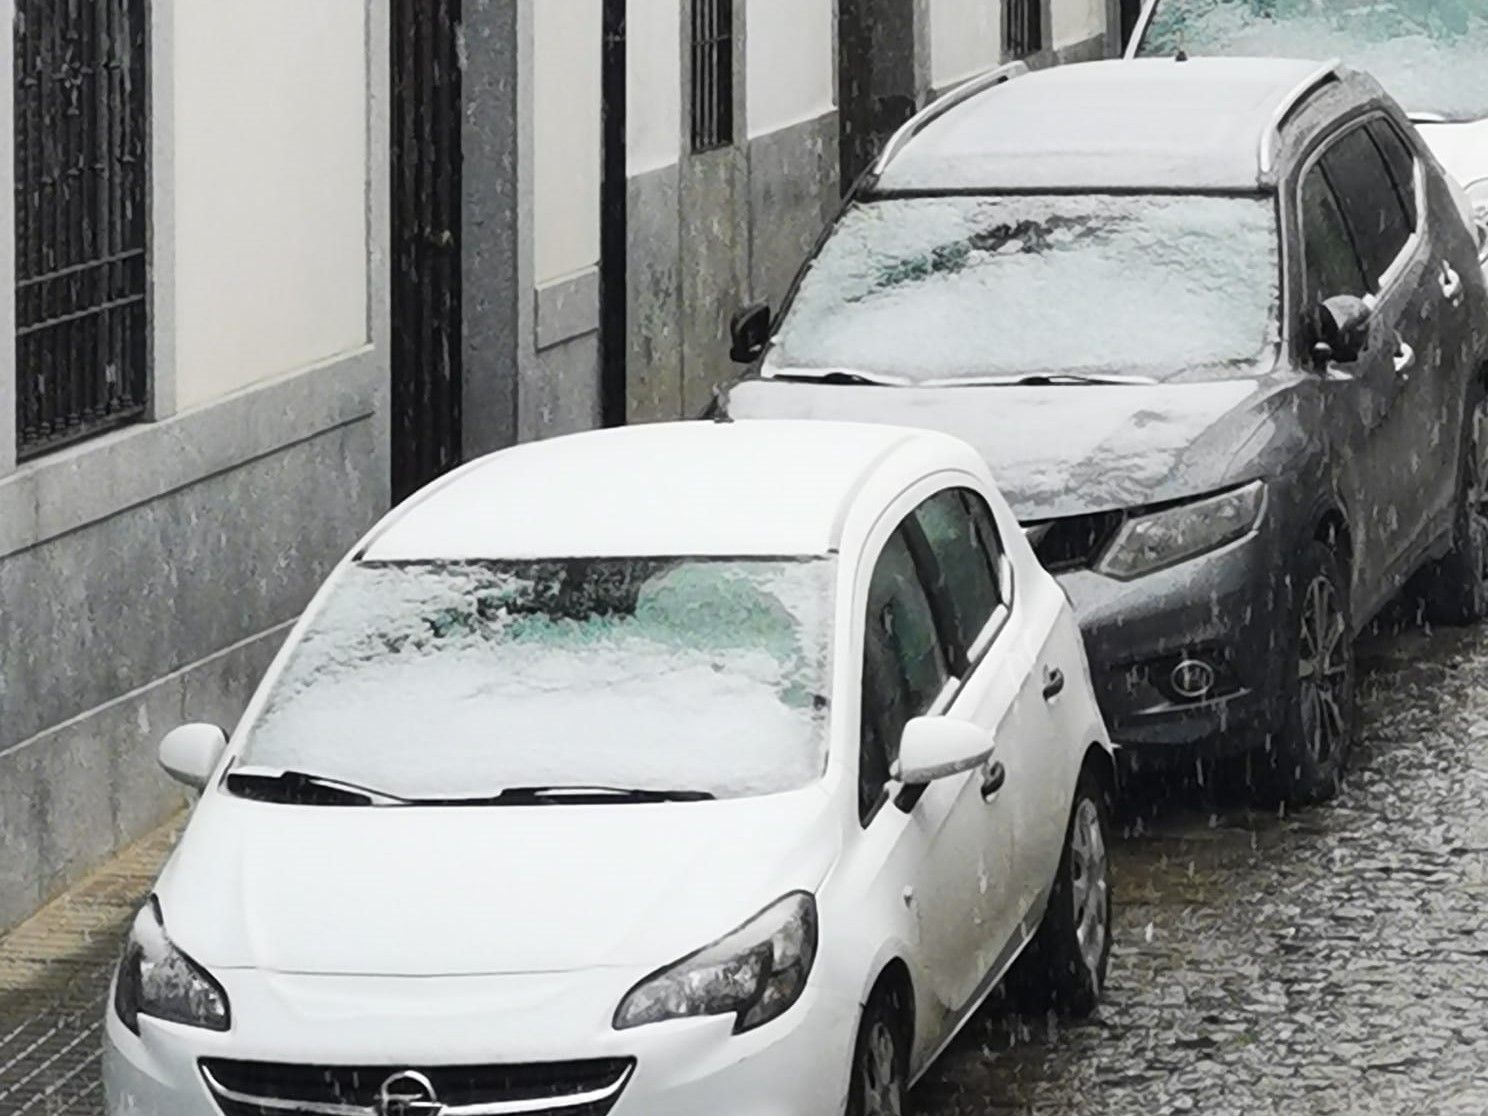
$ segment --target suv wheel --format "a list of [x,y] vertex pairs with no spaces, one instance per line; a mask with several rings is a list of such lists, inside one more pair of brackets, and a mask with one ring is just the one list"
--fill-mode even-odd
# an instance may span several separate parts
[[1488,616],[1488,394],[1479,382],[1470,395],[1454,535],[1454,546],[1450,552],[1423,573],[1422,590],[1425,618],[1437,623],[1456,625],[1474,623]]
[[1355,728],[1356,667],[1352,640],[1348,574],[1336,551],[1321,541],[1309,542],[1293,575],[1293,603],[1288,659],[1293,665],[1286,673],[1276,723],[1260,755],[1263,780],[1260,788],[1267,798],[1291,805],[1308,805],[1332,799],[1340,787]]

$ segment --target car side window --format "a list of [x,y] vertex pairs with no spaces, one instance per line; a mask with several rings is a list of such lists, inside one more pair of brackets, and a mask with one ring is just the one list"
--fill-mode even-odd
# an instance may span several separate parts
[[1382,117],[1369,122],[1368,129],[1384,158],[1397,193],[1404,207],[1412,230],[1419,228],[1415,180],[1415,156],[1407,143],[1393,123]]
[[1335,141],[1322,158],[1327,175],[1337,192],[1339,202],[1372,286],[1376,286],[1404,247],[1412,232],[1412,225],[1381,153],[1365,126],[1358,126]]
[[[950,637],[956,642],[957,659],[962,661],[1003,599],[997,576],[996,558],[984,540],[984,524],[992,517],[980,495],[962,488],[943,491],[920,505],[913,515],[928,546],[933,565],[931,593],[945,603]],[[986,519],[981,519],[973,509],[978,504]]]
[[951,677],[932,609],[909,543],[904,524],[890,538],[879,558],[870,581],[865,629],[859,779],[860,816],[865,822],[881,800],[893,763],[897,759],[902,731],[909,720],[928,711]]
[[1304,179],[1301,192],[1301,217],[1305,259],[1307,303],[1302,310],[1307,314],[1322,300],[1341,295],[1365,296],[1369,287],[1336,198],[1321,165],[1313,166]]

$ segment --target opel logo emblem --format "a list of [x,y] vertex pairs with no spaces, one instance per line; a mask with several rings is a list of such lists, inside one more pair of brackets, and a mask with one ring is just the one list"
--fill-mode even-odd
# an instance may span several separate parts
[[440,1116],[445,1107],[439,1100],[435,1089],[428,1076],[413,1070],[405,1070],[391,1076],[384,1081],[378,1092],[375,1109],[379,1116]]

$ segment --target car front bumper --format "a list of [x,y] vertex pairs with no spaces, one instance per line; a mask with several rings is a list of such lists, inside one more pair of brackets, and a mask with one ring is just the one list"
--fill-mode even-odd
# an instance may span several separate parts
[[[108,1116],[223,1116],[200,1068],[203,1058],[297,1066],[386,1066],[388,1074],[431,1067],[536,1065],[606,1058],[634,1059],[634,1069],[608,1112],[612,1116],[818,1116],[842,1112],[859,1009],[854,1000],[813,985],[782,1017],[743,1035],[732,1034],[732,1016],[681,1020],[615,1032],[608,1015],[636,973],[596,996],[562,976],[445,979],[314,978],[235,973],[226,981],[234,1012],[233,1030],[219,1034],[142,1018],[138,1037],[108,1007],[103,1062]],[[353,1100],[373,1115],[370,1096]],[[540,1111],[563,1114],[558,1104]],[[587,1114],[598,1108],[567,1109]]]
[[[1085,568],[1058,576],[1075,609],[1084,636],[1097,696],[1114,742],[1143,761],[1160,764],[1240,751],[1258,742],[1274,721],[1282,679],[1285,618],[1290,609],[1287,563],[1278,542],[1280,532],[1263,529],[1222,549],[1130,581],[1119,581]],[[1173,671],[1184,661],[1208,664],[1215,672],[1215,687],[1202,698],[1183,697],[1173,685]]]

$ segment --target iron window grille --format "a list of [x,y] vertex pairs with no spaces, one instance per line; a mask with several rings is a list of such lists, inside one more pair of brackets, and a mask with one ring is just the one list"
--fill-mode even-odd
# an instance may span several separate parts
[[733,0],[691,0],[691,136],[693,153],[701,153],[730,146],[734,139],[734,67]]
[[14,26],[14,151],[17,452],[22,460],[91,435],[143,414],[146,405],[148,345],[147,268],[147,0],[16,0]]
[[1043,0],[1006,0],[1004,8],[1004,40],[1009,58],[1025,58],[1038,53],[1044,47]]

